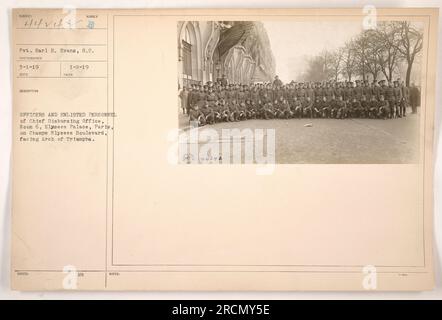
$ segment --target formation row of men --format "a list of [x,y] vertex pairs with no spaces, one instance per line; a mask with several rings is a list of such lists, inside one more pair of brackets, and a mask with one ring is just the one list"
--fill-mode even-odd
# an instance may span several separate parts
[[189,116],[189,121],[198,121],[200,125],[209,124],[225,121],[237,121],[249,119],[298,118],[306,117],[313,118],[337,118],[341,119],[356,117],[389,119],[402,117],[406,117],[406,109],[410,101],[410,89],[404,85],[399,79],[391,83],[384,80],[370,82],[366,81],[324,82],[309,82],[284,84],[276,77],[274,83],[260,83],[248,85],[242,84],[228,84],[224,81],[210,82],[204,85],[195,84],[188,88],[183,88],[180,94],[183,109]]

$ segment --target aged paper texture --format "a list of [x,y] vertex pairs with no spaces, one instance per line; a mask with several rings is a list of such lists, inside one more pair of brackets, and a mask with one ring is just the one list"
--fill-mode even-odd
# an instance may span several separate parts
[[428,290],[433,288],[432,234],[433,193],[433,139],[438,9],[378,9],[374,15],[359,9],[333,9],[171,10],[17,9],[12,12],[13,100],[13,210],[12,287],[17,290]]

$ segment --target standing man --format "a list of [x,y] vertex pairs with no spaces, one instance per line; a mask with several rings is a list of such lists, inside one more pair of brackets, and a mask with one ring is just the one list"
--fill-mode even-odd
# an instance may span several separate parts
[[420,105],[421,95],[419,88],[414,83],[411,84],[410,93],[410,102],[412,110],[412,113],[415,114],[417,113],[417,107],[421,106]]
[[179,95],[179,96],[181,100],[181,106],[183,113],[184,114],[188,114],[189,108],[188,97],[189,93],[186,86],[183,86],[183,88]]
[[[388,109],[391,114],[390,113],[390,118],[392,118],[396,115],[394,113],[396,109],[395,108],[396,101],[395,100],[395,95],[393,85],[391,81],[388,81],[388,86],[386,86],[382,89],[384,89],[384,98],[387,102],[388,100]],[[384,109],[387,110],[387,108]]]
[[395,109],[396,116],[400,118],[404,115],[402,114],[403,108],[402,109],[403,101],[402,89],[399,84],[399,81],[394,81],[394,85],[393,89],[394,93],[394,98],[396,103],[395,105],[396,111]]
[[371,96],[373,95],[372,89],[369,84],[369,81],[367,80],[364,81],[363,90],[363,96],[365,96],[367,102],[371,100]]
[[396,79],[399,81],[400,87],[402,91],[402,96],[403,100],[401,105],[403,117],[404,116],[405,118],[406,114],[406,110],[408,106],[410,103],[410,88],[404,85],[404,81],[400,81],[402,80],[400,78]]
[[346,81],[346,83],[343,89],[343,100],[346,101],[347,101],[352,98],[352,82],[350,81]]
[[306,87],[305,92],[306,97],[310,97],[310,100],[313,101],[315,100],[315,92],[313,88],[312,88],[310,83],[307,83]]
[[280,80],[278,75],[276,75],[274,80],[273,83],[273,87],[281,87],[283,84],[281,80]]
[[361,85],[361,81],[359,80],[357,80],[355,81],[356,85],[353,89],[353,97],[351,98],[358,100],[356,101],[361,101],[361,100],[363,93],[363,89]]
[[381,92],[382,90],[380,86],[381,81],[377,82],[376,80],[374,80],[371,87],[372,89],[372,94],[375,98],[378,101],[380,98]]

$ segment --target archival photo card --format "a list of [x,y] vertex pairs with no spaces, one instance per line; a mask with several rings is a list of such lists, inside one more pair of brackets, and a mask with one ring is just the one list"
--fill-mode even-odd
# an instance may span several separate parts
[[148,290],[232,291],[349,290],[354,291],[431,290],[434,285],[433,262],[433,158],[438,9],[427,8],[381,8],[371,6],[348,9],[152,9],[15,9],[12,13],[13,127],[11,284],[14,290]]

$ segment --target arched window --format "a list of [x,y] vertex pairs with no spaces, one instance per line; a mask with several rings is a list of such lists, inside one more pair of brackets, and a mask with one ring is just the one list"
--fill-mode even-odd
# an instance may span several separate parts
[[183,72],[184,78],[191,79],[192,79],[192,48],[194,44],[190,33],[189,26],[186,26],[184,37],[182,41],[183,53]]

